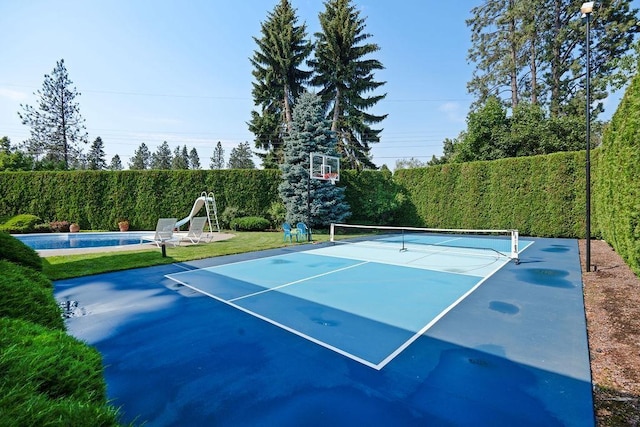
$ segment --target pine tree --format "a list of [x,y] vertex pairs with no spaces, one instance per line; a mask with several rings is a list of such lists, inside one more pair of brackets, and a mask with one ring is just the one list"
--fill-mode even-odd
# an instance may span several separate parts
[[224,155],[224,150],[220,141],[219,141],[214,149],[212,157],[210,159],[210,169],[215,170],[220,169],[224,169],[225,162]]
[[88,136],[85,130],[84,120],[81,116],[78,103],[73,100],[80,94],[75,87],[71,87],[72,83],[68,76],[63,59],[57,62],[52,75],[46,75],[42,90],[38,90],[35,94],[39,99],[38,109],[28,105],[21,105],[24,111],[18,114],[24,124],[30,126],[30,138],[25,142],[30,154],[37,158],[43,154],[46,161],[55,163],[62,162],[63,168],[67,170],[81,151],[79,144],[88,142]]
[[194,170],[198,170],[202,168],[201,167],[199,156],[197,151],[195,147],[194,146],[189,153],[189,168]]
[[[281,197],[286,207],[286,220],[291,223],[304,222],[311,227],[326,226],[333,222],[341,222],[350,216],[350,208],[344,198],[344,188],[333,185],[329,182],[311,179],[309,170],[310,166],[310,153],[321,153],[327,155],[338,156],[336,135],[330,130],[330,122],[324,116],[323,104],[319,96],[305,92],[300,97],[293,112],[292,130],[285,139],[284,162],[281,167],[282,173],[282,181],[278,188]],[[308,200],[311,210],[307,211]]]
[[108,169],[114,171],[118,171],[123,169],[122,163],[119,155],[115,154],[112,158],[110,163],[108,167]]
[[[553,119],[563,116],[584,116],[585,94],[585,24],[579,17],[580,4],[570,0],[544,0],[531,7],[531,3],[523,0],[485,0],[482,4],[472,9],[472,18],[466,22],[472,30],[472,46],[469,52],[469,59],[477,66],[467,88],[477,99],[472,108],[481,108],[491,96],[499,96],[507,107],[516,107],[526,96],[531,104],[539,104],[549,109]],[[631,0],[603,0],[596,3],[591,21],[591,97],[594,101],[594,115],[600,113],[603,109],[601,101],[607,97],[609,90],[622,87],[636,70],[623,67],[635,54],[631,50],[635,34],[640,31],[637,18],[638,10],[630,8]]]
[[329,0],[324,3],[326,10],[319,15],[322,32],[316,33],[316,43],[315,58],[308,62],[314,69],[313,85],[321,88],[319,93],[326,105],[331,121],[331,130],[337,133],[338,150],[349,167],[354,169],[371,168],[376,166],[370,160],[370,144],[379,142],[381,129],[372,129],[370,125],[381,123],[388,115],[375,115],[366,112],[387,95],[367,96],[363,95],[383,86],[384,82],[376,82],[374,72],[384,68],[379,60],[370,58],[371,54],[379,50],[378,44],[364,43],[372,35],[364,32],[365,21],[349,0]]
[[173,157],[171,163],[171,169],[176,170],[184,170],[189,168],[188,158],[188,154],[186,146],[181,150],[180,146],[177,146],[174,151]]
[[137,148],[139,149],[135,150],[130,162],[129,163],[129,170],[144,170],[149,168],[151,161],[151,155],[147,146],[144,142]]
[[253,75],[255,79],[252,92],[255,105],[261,108],[259,112],[252,111],[248,129],[255,135],[255,147],[268,152],[261,155],[264,168],[275,167],[282,161],[282,143],[283,133],[290,130],[294,101],[303,90],[304,83],[308,81],[311,72],[302,70],[300,67],[309,56],[312,50],[312,45],[306,38],[306,25],[297,26],[296,10],[292,8],[289,0],[280,0],[279,4],[268,15],[268,19],[261,26],[262,37],[254,39],[258,47],[250,61],[254,67]]
[[152,155],[151,158],[150,168],[160,170],[167,170],[172,168],[172,154],[167,141],[163,141],[163,142]]
[[245,143],[241,143],[231,151],[228,166],[229,169],[255,169],[255,165],[252,159],[252,155],[250,147],[248,142],[243,142]]
[[87,155],[87,165],[88,169],[93,170],[101,170],[105,169],[107,165],[105,157],[104,146],[102,139],[98,136],[93,142]]

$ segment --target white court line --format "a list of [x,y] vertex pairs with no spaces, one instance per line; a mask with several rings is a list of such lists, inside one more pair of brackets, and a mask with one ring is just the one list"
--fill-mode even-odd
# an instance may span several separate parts
[[266,289],[239,297],[228,300],[230,302],[232,302],[258,295],[275,290],[276,290],[299,283],[325,276],[356,267],[369,263],[369,261],[365,261],[360,263],[348,266],[338,269],[312,276],[301,279],[274,287]]
[[[244,260],[228,263],[207,267],[203,267],[199,268],[197,267],[193,270],[188,270],[183,272],[173,273],[164,276],[170,278],[172,278],[168,276],[185,274],[192,271],[203,270],[213,270],[227,266],[246,263],[264,259],[275,258],[289,256],[293,253],[286,253],[284,254],[274,255],[266,257],[262,257]],[[299,252],[292,252],[295,253],[306,253],[303,251]]]

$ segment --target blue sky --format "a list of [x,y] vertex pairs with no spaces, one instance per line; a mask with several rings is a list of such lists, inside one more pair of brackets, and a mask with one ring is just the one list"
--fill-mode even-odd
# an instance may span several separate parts
[[[247,140],[253,147],[253,137],[246,124],[254,107],[251,95],[252,69],[249,59],[256,47],[253,37],[260,37],[260,25],[279,0],[244,0],[235,2],[215,0],[168,1],[160,0],[61,1],[37,0],[5,0],[0,3],[0,18],[2,63],[0,67],[0,136],[8,136],[15,145],[29,137],[29,128],[21,123],[17,114],[21,103],[37,106],[36,90],[41,89],[45,74],[51,73],[57,61],[63,58],[70,78],[81,94],[77,99],[91,142],[99,135],[104,141],[108,162],[114,154],[119,154],[125,167],[136,148],[144,141],[153,152],[165,139],[172,149],[179,145],[197,148],[203,167],[207,167],[216,142],[222,141],[227,159],[232,148]],[[388,83],[379,91],[388,95],[371,112],[390,115],[382,124],[382,143],[372,145],[373,163],[394,168],[397,159],[414,157],[423,161],[442,154],[442,140],[457,136],[465,127],[465,119],[472,99],[465,88],[473,69],[467,62],[470,35],[465,23],[471,11],[481,0],[459,0],[447,2],[432,0],[359,0],[354,3],[366,18],[366,30],[381,49],[375,56],[385,67],[375,78]],[[317,16],[324,8],[321,0],[291,0],[301,22],[306,22],[309,36],[319,29]],[[608,116],[616,107],[609,105]]]

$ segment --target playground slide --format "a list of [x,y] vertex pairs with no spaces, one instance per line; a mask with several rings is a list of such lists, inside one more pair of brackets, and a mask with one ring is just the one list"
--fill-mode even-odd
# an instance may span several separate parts
[[203,196],[201,196],[196,199],[189,215],[176,223],[175,228],[178,228],[183,225],[190,221],[193,217],[195,217],[197,213],[201,210],[204,205],[207,198]]

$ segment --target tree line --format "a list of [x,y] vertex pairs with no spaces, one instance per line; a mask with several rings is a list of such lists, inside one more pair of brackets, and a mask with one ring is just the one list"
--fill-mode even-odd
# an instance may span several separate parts
[[[534,7],[523,0],[485,0],[471,10],[471,18],[467,20],[472,44],[467,57],[476,66],[467,87],[474,99],[467,117],[467,128],[456,137],[443,140],[443,156],[432,158],[428,164],[522,156],[580,149],[585,144],[586,95],[585,24],[578,14],[580,3],[573,0],[543,0]],[[377,127],[387,116],[370,114],[368,110],[387,95],[374,93],[386,83],[375,80],[375,72],[384,68],[382,63],[371,56],[380,49],[366,30],[366,22],[351,0],[327,0],[318,16],[321,30],[309,41],[305,23],[300,24],[290,0],[280,0],[262,24],[259,37],[253,37],[257,48],[249,59],[254,68],[252,95],[255,107],[247,126],[254,136],[253,143],[265,168],[276,168],[284,163],[284,139],[292,129],[292,111],[299,97],[306,91],[316,90],[337,141],[337,149],[345,168],[360,169],[375,168],[370,152],[371,144],[379,142],[382,129]],[[38,108],[24,104],[19,114],[24,124],[30,127],[30,137],[18,148],[4,138],[0,147],[0,170],[18,169],[122,168],[122,161],[117,155],[105,166],[102,138],[96,138],[85,155],[81,147],[89,142],[76,98],[79,94],[69,78],[62,59],[50,75],[46,75],[42,90],[37,90]],[[631,9],[631,0],[603,0],[596,3],[591,19],[591,89],[592,145],[598,145],[604,124],[597,119],[611,91],[621,88],[637,70],[640,47],[634,40],[640,29],[636,9]],[[142,143],[129,163],[129,168],[200,168],[197,151],[178,146],[172,153],[165,141],[154,154]],[[227,167],[255,168],[249,143],[245,141],[232,150]],[[225,168],[224,151],[218,142],[211,157],[210,168]],[[398,167],[425,166],[414,158],[399,162]]]
[[[586,148],[586,17],[579,14],[582,1],[564,0],[542,0],[533,5],[523,0],[484,0],[482,4],[473,8],[467,24],[471,31],[471,47],[468,53],[468,60],[476,65],[467,89],[475,98],[467,118],[467,129],[454,139],[446,139],[443,143],[443,156],[432,158],[428,165],[552,153],[559,151],[572,151]],[[631,9],[631,0],[603,0],[596,3],[590,17],[590,102],[589,107],[592,120],[591,148],[599,145],[605,124],[597,119],[604,110],[604,102],[613,90],[621,89],[637,71],[639,45],[633,40],[640,29],[637,9]]]

